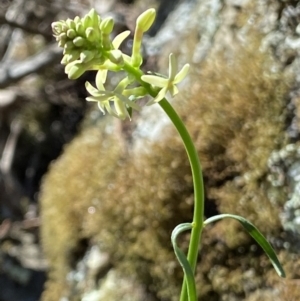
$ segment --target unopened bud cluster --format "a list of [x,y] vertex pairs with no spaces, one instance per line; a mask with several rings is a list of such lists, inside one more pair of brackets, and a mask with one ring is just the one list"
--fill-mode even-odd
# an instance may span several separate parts
[[[65,70],[70,79],[76,79],[89,70],[98,70],[96,78],[96,88],[89,83],[86,84],[86,88],[91,95],[87,100],[97,102],[100,110],[104,113],[106,111],[110,114],[121,119],[130,118],[132,109],[139,109],[136,100],[148,94],[157,96],[147,104],[150,104],[161,101],[168,93],[172,96],[178,93],[177,85],[187,74],[189,67],[187,63],[177,74],[177,61],[174,55],[170,53],[169,62],[169,77],[150,75],[146,75],[140,70],[143,60],[141,53],[141,46],[144,33],[151,27],[155,19],[156,13],[154,9],[149,9],[140,15],[137,20],[134,36],[131,57],[119,51],[119,47],[131,32],[124,31],[111,40],[110,36],[113,30],[114,22],[112,18],[101,19],[93,8],[84,18],[76,17],[72,20],[54,22],[52,25],[53,32],[59,46],[63,48],[63,58],[61,63],[66,65]],[[125,71],[126,76],[120,82],[113,91],[107,91],[104,86],[106,79],[107,71]]]
[[52,24],[53,33],[59,46],[64,49],[63,53],[64,55],[61,63],[67,65],[66,72],[72,80],[79,77],[87,70],[93,69],[93,65],[101,65],[105,60],[105,53],[113,49],[113,47],[109,36],[113,29],[114,23],[112,18],[101,19],[93,8],[85,17],[81,18],[77,16],[73,20],[69,19],[56,22]]

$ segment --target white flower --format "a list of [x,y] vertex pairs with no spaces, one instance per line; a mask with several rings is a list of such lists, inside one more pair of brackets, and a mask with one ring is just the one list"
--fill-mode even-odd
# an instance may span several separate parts
[[169,77],[167,78],[155,75],[144,75],[140,78],[145,82],[148,83],[156,87],[162,88],[158,93],[156,97],[148,103],[148,105],[161,101],[166,95],[169,91],[172,97],[178,93],[178,89],[176,85],[184,79],[188,73],[189,69],[189,64],[185,64],[181,70],[176,74],[178,67],[176,58],[172,52],[169,56]]
[[113,91],[106,91],[103,85],[103,81],[105,81],[106,73],[105,76],[101,70],[97,73],[96,80],[96,88],[92,86],[89,82],[86,82],[86,87],[87,91],[92,95],[86,98],[87,101],[93,101],[97,102],[100,110],[105,114],[105,110],[110,114],[114,116],[123,120],[127,117],[130,118],[129,110],[133,109],[138,110],[141,108],[133,101],[140,96],[130,95],[131,90],[133,91],[136,89],[125,89],[132,81],[127,77],[120,81],[120,82]]

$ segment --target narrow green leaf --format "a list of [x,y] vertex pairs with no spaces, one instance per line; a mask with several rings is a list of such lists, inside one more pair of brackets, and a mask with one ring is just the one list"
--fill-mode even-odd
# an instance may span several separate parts
[[175,228],[172,233],[171,238],[171,239],[175,254],[179,262],[183,269],[184,273],[186,277],[187,288],[189,301],[197,301],[196,285],[195,284],[194,274],[185,254],[183,252],[177,245],[176,241],[179,234],[185,231],[189,230],[193,227],[191,223],[184,223],[175,227]]
[[274,268],[280,277],[285,277],[285,273],[280,263],[274,250],[270,244],[259,230],[250,222],[246,219],[242,217],[237,215],[227,214],[222,214],[220,215],[214,216],[208,219],[204,222],[204,226],[210,223],[226,218],[231,218],[236,220],[239,221],[244,228],[256,241],[262,248],[268,256]]

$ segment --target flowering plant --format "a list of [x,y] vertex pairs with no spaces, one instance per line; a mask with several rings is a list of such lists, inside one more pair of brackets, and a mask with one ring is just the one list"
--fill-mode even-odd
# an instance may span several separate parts
[[[257,242],[269,257],[276,271],[282,277],[286,276],[272,247],[255,226],[243,217],[230,214],[221,214],[204,220],[204,186],[201,166],[195,146],[183,122],[166,98],[169,94],[173,98],[179,91],[177,86],[187,75],[190,67],[187,63],[178,73],[177,61],[174,53],[169,55],[169,76],[146,74],[140,68],[142,64],[141,46],[144,33],[150,28],[154,21],[156,13],[154,9],[148,9],[137,18],[131,56],[124,54],[119,48],[121,44],[129,35],[130,31],[124,31],[111,40],[110,35],[113,29],[114,23],[112,18],[102,19],[93,8],[84,18],[77,17],[73,20],[59,21],[52,24],[53,32],[59,46],[63,48],[63,58],[61,63],[65,65],[65,71],[70,79],[76,79],[89,70],[97,70],[96,80],[95,78],[96,88],[87,81],[86,88],[90,95],[86,99],[97,103],[100,110],[123,120],[132,116],[132,110],[140,110],[138,100],[148,94],[151,98],[147,105],[158,103],[168,116],[176,128],[183,141],[190,163],[192,172],[194,189],[194,212],[192,222],[178,225],[172,232],[171,241],[176,255],[184,271],[184,279],[181,292],[180,301],[197,301],[197,295],[194,275],[202,232],[207,224],[226,218],[232,218],[240,222],[244,228]],[[106,90],[105,85],[108,71],[121,72],[124,76],[112,91]],[[187,257],[177,244],[177,238],[180,233],[191,229],[191,237]]]

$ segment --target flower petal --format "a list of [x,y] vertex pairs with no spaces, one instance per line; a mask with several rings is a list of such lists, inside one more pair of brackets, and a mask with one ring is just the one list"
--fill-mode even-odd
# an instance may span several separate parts
[[122,95],[118,95],[117,97],[127,105],[132,108],[136,110],[140,110],[140,107],[133,101],[131,101],[126,97]]
[[105,109],[104,111],[105,106],[104,106],[103,102],[98,102],[98,107],[103,114],[105,115]]
[[112,99],[112,97],[111,96],[101,95],[103,96],[92,97],[94,96],[90,97],[87,97],[86,100],[89,101],[102,102],[107,101]]
[[99,90],[103,90],[101,91],[105,90],[104,86],[102,85],[105,83],[107,75],[107,70],[103,69],[105,70],[100,70],[97,72],[95,82],[96,80],[96,85],[98,89]]
[[104,103],[104,105],[108,113],[113,116],[118,118],[118,116],[114,110],[112,110],[112,109],[109,102],[108,101]]
[[120,46],[123,41],[130,35],[130,31],[128,30],[129,31],[125,31],[119,34],[113,39],[112,44],[114,48],[115,49],[119,49]]
[[126,77],[122,79],[118,84],[114,90],[115,93],[118,94],[122,94],[124,89],[131,83],[132,83],[133,79],[129,79],[129,77]]
[[87,102],[88,101],[95,102],[99,102],[97,98],[95,97],[86,97]]
[[167,86],[169,81],[169,80],[158,76],[152,75],[144,75],[140,78],[145,82],[148,83],[157,87],[161,87],[162,88]]
[[172,96],[172,97],[179,93],[179,91],[177,87],[175,86],[177,85],[172,85],[169,87],[169,91]]
[[162,88],[154,99],[149,101],[146,105],[148,106],[154,104],[154,103],[158,103],[160,101],[165,97],[168,90],[167,87],[163,87],[165,88]]
[[126,102],[125,103],[130,107],[138,111],[141,109],[139,105],[137,105],[134,101],[126,100]]
[[178,69],[178,65],[177,60],[174,54],[172,53],[170,53],[169,58],[169,80],[172,81],[173,81],[176,75],[177,69]]
[[121,120],[123,120],[127,117],[129,117],[129,114],[127,110],[124,102],[120,99],[116,97],[114,102],[114,106],[118,116]]
[[95,97],[100,96],[101,94],[100,95],[99,90],[94,87],[88,82],[86,82],[85,85],[86,88],[89,93],[90,94]]
[[178,73],[175,77],[173,81],[174,84],[176,84],[180,82],[185,78],[189,71],[190,66],[189,64],[185,64],[183,67]]

